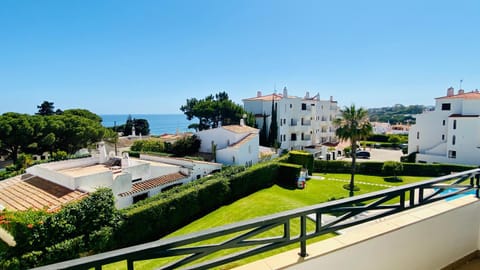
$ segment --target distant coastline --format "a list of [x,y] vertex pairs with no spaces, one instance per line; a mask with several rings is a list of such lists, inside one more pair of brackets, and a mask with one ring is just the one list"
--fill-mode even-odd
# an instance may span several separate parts
[[[193,132],[193,129],[188,129],[188,126],[196,121],[187,121],[185,114],[131,114],[131,118],[145,119],[149,122],[151,135],[161,135],[166,133],[171,134],[178,132]],[[103,114],[99,116],[102,118],[102,125],[106,127],[112,127],[116,124],[116,125],[120,125],[125,123],[129,115],[130,114]]]

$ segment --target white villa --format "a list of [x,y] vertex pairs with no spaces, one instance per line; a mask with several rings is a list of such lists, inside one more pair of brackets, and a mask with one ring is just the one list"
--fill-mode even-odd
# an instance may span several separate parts
[[435,110],[426,112],[416,116],[416,124],[411,127],[409,133],[409,140],[408,147],[409,153],[418,152],[417,157],[417,162],[466,164],[473,165],[480,165],[480,94],[478,90],[467,92],[461,89],[455,95],[454,90],[451,86],[447,91],[447,95],[442,97],[436,98]]
[[104,144],[100,143],[98,147],[99,151],[98,155],[86,158],[41,164],[28,168],[26,174],[5,180],[0,182],[0,210],[4,209],[19,211],[30,209],[45,209],[49,211],[56,211],[64,204],[81,198],[101,187],[111,188],[115,198],[115,204],[118,209],[124,208],[140,200],[154,195],[164,190],[177,185],[181,185],[200,178],[213,172],[221,170],[222,164],[181,159],[143,155],[138,159],[130,158],[126,155],[122,157],[107,157]]
[[213,146],[215,146],[215,154],[217,162],[227,165],[245,165],[250,166],[258,162],[259,158],[259,130],[245,125],[242,118],[240,125],[234,125],[222,126],[217,128],[200,131],[196,133],[197,137],[201,140],[201,145],[199,151],[205,153],[213,153]]
[[305,97],[289,96],[286,86],[281,94],[262,95],[259,90],[256,97],[243,99],[245,111],[255,114],[257,125],[260,129],[263,125],[263,114],[267,115],[266,122],[267,132],[270,128],[272,105],[272,100],[277,108],[277,121],[279,130],[278,135],[278,141],[280,144],[280,148],[290,150],[302,150],[306,147],[326,143],[334,143],[338,141],[335,135],[335,129],[332,122],[340,113],[337,101],[334,101],[332,96],[329,100],[321,100],[319,93],[312,97],[307,91]]

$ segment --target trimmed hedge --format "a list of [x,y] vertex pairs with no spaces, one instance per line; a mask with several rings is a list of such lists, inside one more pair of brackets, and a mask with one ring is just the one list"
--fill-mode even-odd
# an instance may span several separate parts
[[124,222],[115,235],[115,240],[119,246],[127,246],[155,240],[187,224],[219,207],[249,195],[261,189],[272,186],[278,177],[278,169],[279,165],[275,162],[269,162],[255,165],[247,169],[232,167],[213,176],[198,180],[157,195],[123,210],[124,216]]
[[312,175],[314,164],[314,159],[312,154],[308,152],[302,151],[291,151],[289,152],[288,163],[289,163],[301,165],[308,170],[308,174]]
[[[450,164],[430,164],[408,163],[403,163],[403,175],[416,176],[440,176],[449,174],[453,172],[459,172],[476,168],[475,166],[458,165]],[[351,173],[351,162],[345,161],[335,161],[315,160],[314,165],[314,172],[325,173]],[[383,162],[356,162],[356,173],[363,174],[382,176],[382,172]]]
[[284,163],[280,163],[279,166],[279,172],[278,183],[285,186],[290,187],[292,188],[297,186],[297,178],[299,177],[302,167],[301,165],[295,164]]

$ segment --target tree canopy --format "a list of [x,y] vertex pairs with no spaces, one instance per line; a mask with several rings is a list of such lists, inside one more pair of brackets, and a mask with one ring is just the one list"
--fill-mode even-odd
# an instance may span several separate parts
[[101,124],[101,118],[88,110],[78,109],[73,110],[66,110],[63,114],[41,115],[30,115],[11,112],[0,115],[0,153],[9,156],[15,163],[19,153],[38,154],[49,152],[64,151],[70,154],[74,153],[80,149],[88,146],[112,134],[105,129]]
[[186,104],[181,106],[180,109],[186,116],[189,121],[196,117],[199,121],[198,125],[190,125],[199,130],[203,130],[218,127],[220,124],[225,125],[239,124],[239,123],[245,113],[247,115],[246,124],[252,126],[254,125],[255,121],[254,116],[246,112],[241,105],[236,104],[231,100],[226,92],[220,92],[216,94],[207,96],[203,99],[199,99],[195,98],[187,99]]
[[[115,127],[115,131],[118,132],[122,132],[124,136],[135,135],[149,135],[150,133],[149,123],[148,120],[144,119],[136,119],[129,115],[125,123],[125,124],[120,125]],[[132,127],[136,128],[135,129],[135,134],[132,134]]]

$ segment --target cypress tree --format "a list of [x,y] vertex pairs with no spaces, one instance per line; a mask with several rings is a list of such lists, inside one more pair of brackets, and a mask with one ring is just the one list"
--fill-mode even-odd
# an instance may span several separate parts
[[271,119],[270,130],[268,136],[268,140],[269,146],[273,147],[276,145],[277,141],[278,128],[277,119],[277,105],[274,101],[274,97],[272,94],[272,108]]
[[260,145],[264,146],[268,146],[269,145],[267,133],[266,120],[266,113],[264,113],[263,116],[263,123],[262,127],[260,131]]

